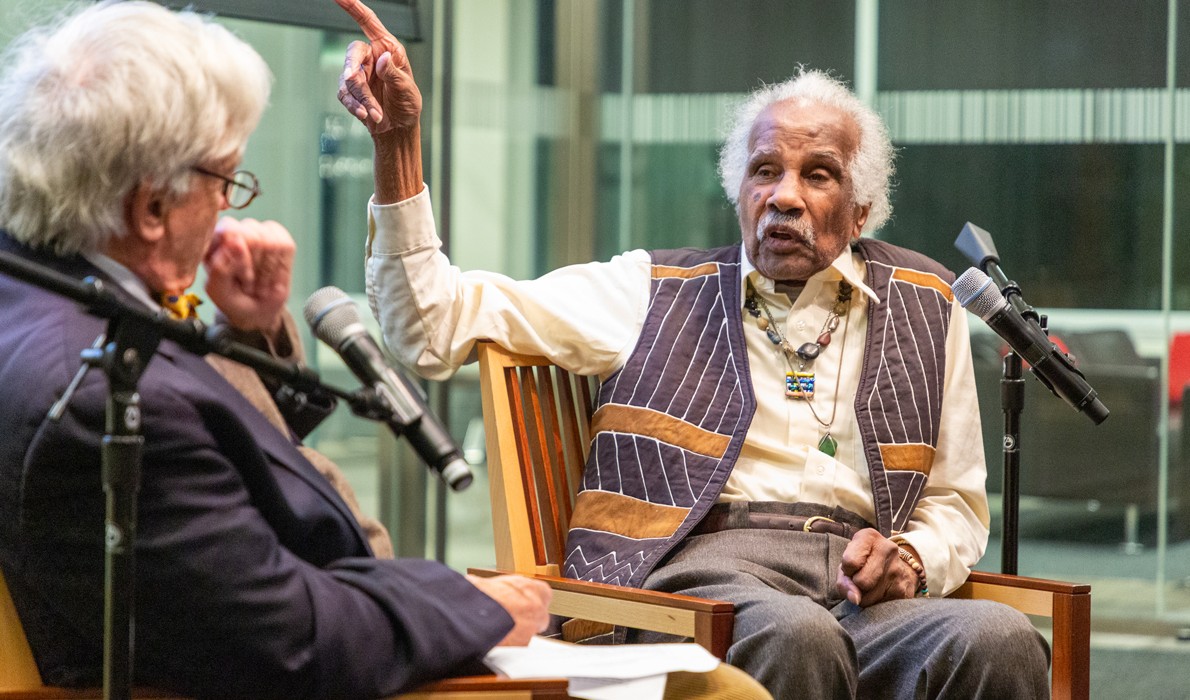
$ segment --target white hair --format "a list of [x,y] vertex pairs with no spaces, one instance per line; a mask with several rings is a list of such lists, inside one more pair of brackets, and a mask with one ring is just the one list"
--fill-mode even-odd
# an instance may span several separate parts
[[96,250],[127,232],[123,209],[126,196],[141,182],[175,197],[185,194],[193,181],[191,167],[241,154],[267,103],[271,79],[267,65],[255,50],[209,18],[187,11],[173,12],[148,1],[108,2],[72,11],[54,23],[28,32],[11,45],[2,59],[6,68],[0,80],[0,226],[28,246],[50,248],[59,254]]
[[729,200],[739,210],[739,194],[748,163],[751,131],[755,120],[764,109],[776,103],[792,99],[834,107],[849,115],[858,126],[860,138],[859,145],[848,166],[856,204],[871,207],[862,232],[868,233],[878,230],[891,215],[890,189],[894,166],[894,151],[887,130],[880,116],[851,92],[842,82],[821,71],[800,69],[798,73],[786,81],[758,89],[736,108],[730,119],[726,139],[720,151],[719,168],[720,181]]

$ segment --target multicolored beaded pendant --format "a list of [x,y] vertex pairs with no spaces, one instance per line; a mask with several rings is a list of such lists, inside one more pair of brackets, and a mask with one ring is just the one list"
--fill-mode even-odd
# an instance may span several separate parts
[[[823,348],[829,346],[842,317],[846,316],[852,297],[853,288],[847,281],[840,281],[838,294],[818,336],[814,342],[806,342],[795,349],[781,331],[765,301],[759,296],[749,279],[745,301],[745,308],[756,320],[758,327],[765,332],[770,341],[781,349],[790,370],[786,372],[785,393],[787,398],[806,400],[812,414],[825,431],[817,447],[821,452],[833,457],[837,451],[837,441],[829,434],[837,405],[838,391],[832,401],[830,421],[823,421],[818,415],[812,401],[815,394],[815,376],[812,366],[813,361],[819,357]],[[793,356],[798,358],[797,367],[794,367]],[[840,351],[840,370],[842,362],[842,351]],[[844,334],[844,344],[846,339],[846,328]]]

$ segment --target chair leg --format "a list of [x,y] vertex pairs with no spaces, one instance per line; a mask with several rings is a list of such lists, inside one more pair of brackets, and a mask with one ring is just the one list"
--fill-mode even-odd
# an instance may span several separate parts
[[1090,604],[1090,595],[1055,595],[1053,614],[1052,685],[1052,699],[1057,700],[1087,700],[1089,696],[1089,682],[1090,660],[1089,656]]

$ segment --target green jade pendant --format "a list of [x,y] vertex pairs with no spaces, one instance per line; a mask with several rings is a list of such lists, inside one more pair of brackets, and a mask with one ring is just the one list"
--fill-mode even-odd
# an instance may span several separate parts
[[817,445],[817,449],[828,456],[835,457],[837,450],[837,441],[828,433],[824,435]]

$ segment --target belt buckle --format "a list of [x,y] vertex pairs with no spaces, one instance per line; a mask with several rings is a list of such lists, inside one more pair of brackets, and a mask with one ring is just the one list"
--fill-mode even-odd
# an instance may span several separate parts
[[831,523],[837,523],[833,519],[823,516],[812,516],[806,520],[803,526],[803,530],[806,532],[813,532],[812,527],[815,522],[820,520]]

